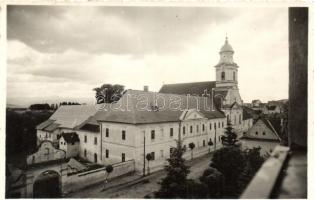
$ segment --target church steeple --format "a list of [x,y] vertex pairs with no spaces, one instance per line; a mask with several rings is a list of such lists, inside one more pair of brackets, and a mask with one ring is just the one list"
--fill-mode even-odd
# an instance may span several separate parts
[[220,59],[219,63],[224,63],[233,64],[233,57],[234,51],[232,47],[229,43],[228,41],[228,37],[226,37],[225,42],[225,43],[220,50]]
[[229,44],[228,37],[227,38],[226,36],[224,45],[221,48],[219,52],[220,56],[220,58],[219,63],[215,66],[216,68],[216,86],[219,87],[232,87],[237,88],[237,77],[238,79],[237,72],[238,72],[237,68],[238,68],[237,64],[233,61],[233,57],[234,51],[231,45]]

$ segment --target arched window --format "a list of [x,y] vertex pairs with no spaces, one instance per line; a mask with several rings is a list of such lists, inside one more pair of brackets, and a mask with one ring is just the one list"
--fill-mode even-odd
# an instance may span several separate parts
[[233,79],[235,82],[236,79],[236,75],[234,71],[233,73]]
[[225,80],[225,72],[222,72],[221,75],[221,80]]

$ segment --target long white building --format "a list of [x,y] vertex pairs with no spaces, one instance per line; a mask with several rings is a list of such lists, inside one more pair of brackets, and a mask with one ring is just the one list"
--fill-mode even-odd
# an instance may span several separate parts
[[[223,134],[228,120],[232,123],[239,134],[248,129],[252,126],[252,119],[246,114],[243,118],[242,100],[240,96],[237,81],[238,65],[233,62],[233,50],[227,39],[220,51],[220,60],[216,67],[216,81],[178,84],[167,84],[162,87],[159,92],[149,92],[146,87],[145,91],[133,90],[127,90],[118,102],[110,104],[102,104],[91,106],[83,105],[61,106],[48,120],[37,126],[37,135],[39,143],[46,140],[51,141],[57,149],[65,143],[60,144],[61,133],[75,132],[79,139],[78,156],[91,162],[105,165],[134,159],[137,172],[142,173],[146,154],[151,153],[153,159],[150,163],[151,170],[156,170],[162,168],[170,154],[180,134],[187,151],[184,156],[189,160],[190,156],[189,142],[195,144],[194,153],[195,157],[203,155],[211,149],[222,147],[220,139]],[[209,141],[213,143],[212,147],[208,145]],[[74,151],[69,155],[76,155]]]

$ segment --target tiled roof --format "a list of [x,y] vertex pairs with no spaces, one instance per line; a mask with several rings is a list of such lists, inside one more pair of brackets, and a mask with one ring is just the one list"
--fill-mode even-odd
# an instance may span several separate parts
[[49,119],[36,126],[36,129],[42,130],[43,129],[49,126],[49,125],[54,124],[52,123],[56,121],[55,120]]
[[79,139],[79,138],[78,134],[74,132],[69,132],[71,133],[63,133],[62,132],[61,137],[63,137],[67,144],[68,143],[73,143],[81,141]]
[[97,112],[97,108],[93,105],[71,105],[69,106],[63,106],[59,107],[56,111],[50,118],[50,120],[55,120],[55,123],[59,124],[59,127],[66,128],[73,128],[81,124],[82,123],[91,116],[92,116]]
[[205,82],[198,82],[186,83],[168,84],[164,84],[160,90],[159,93],[175,94],[184,95],[195,95],[200,96],[204,95],[205,90],[206,91],[208,92],[206,93],[211,95],[212,88],[215,88],[216,86],[216,82],[214,81],[209,81]]
[[273,128],[277,133],[279,135],[281,135],[282,130],[281,123],[281,119],[279,118],[267,118],[267,120]]
[[[109,109],[97,112],[95,118],[99,121],[114,122],[136,124],[154,123],[169,122],[177,122],[182,112],[187,109],[199,108],[200,112],[208,119],[219,118],[223,118],[225,117],[223,113],[219,111],[210,111],[211,103],[210,98],[201,97],[180,95],[159,93],[153,92],[147,92],[135,90],[128,90],[119,101],[115,106],[115,107],[120,109]],[[158,109],[153,105],[158,105]]]

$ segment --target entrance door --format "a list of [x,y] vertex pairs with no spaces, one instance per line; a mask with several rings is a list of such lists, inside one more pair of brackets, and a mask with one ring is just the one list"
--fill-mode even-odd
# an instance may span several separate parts
[[60,182],[60,177],[58,173],[54,171],[46,171],[39,175],[36,179],[33,186],[33,197],[36,198],[59,198],[61,197]]

